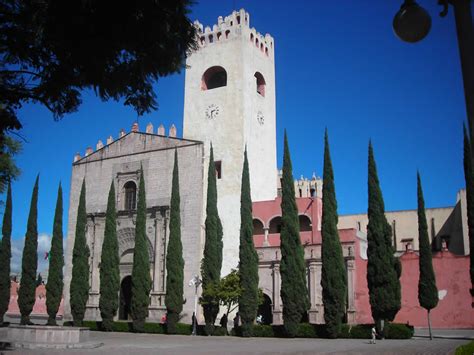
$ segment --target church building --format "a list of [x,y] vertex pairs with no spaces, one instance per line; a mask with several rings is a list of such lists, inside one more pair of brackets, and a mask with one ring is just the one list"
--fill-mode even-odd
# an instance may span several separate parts
[[[250,15],[243,9],[218,20],[212,27],[204,26],[197,21],[198,49],[189,55],[186,61],[183,133],[180,139],[173,125],[167,132],[161,124],[156,130],[150,122],[143,131],[135,122],[129,132],[121,131],[116,139],[110,136],[104,145],[100,139],[95,149],[87,148],[84,157],[77,153],[73,161],[69,206],[64,296],[64,320],[71,320],[69,294],[72,270],[72,254],[80,190],[83,180],[86,187],[87,241],[90,251],[89,297],[86,307],[85,320],[100,320],[99,299],[100,281],[99,272],[108,193],[111,182],[115,183],[120,267],[120,305],[116,320],[129,320],[138,185],[142,168],[145,182],[147,214],[146,228],[152,285],[147,322],[159,322],[165,313],[166,253],[169,234],[169,212],[174,153],[178,152],[181,205],[181,233],[184,261],[184,295],[183,322],[190,323],[194,307],[194,288],[187,285],[194,275],[199,275],[205,239],[207,176],[210,148],[212,143],[216,168],[219,213],[223,228],[223,254],[222,277],[238,266],[239,246],[241,177],[245,147],[248,152],[254,219],[254,241],[259,258],[259,287],[263,290],[265,302],[259,309],[266,323],[282,324],[279,264],[281,259],[279,233],[281,217],[276,151],[275,40],[268,34],[263,35],[250,26]],[[311,304],[307,321],[314,323],[324,323],[321,289],[321,179],[314,175],[311,180],[295,181],[301,238],[307,263],[308,287]],[[366,234],[358,221],[365,221],[363,216],[348,217],[339,230],[348,277],[348,303],[346,319],[349,323],[371,323],[366,280]],[[470,285],[467,257],[460,257],[452,264],[458,273],[446,287],[445,303],[464,303],[465,297],[450,291],[455,288],[464,292]],[[474,314],[469,300],[468,307],[461,306],[455,311],[448,307],[437,316],[433,310],[433,323],[450,326],[474,327]],[[444,258],[439,267],[450,268]],[[200,307],[197,316],[201,324],[203,319]],[[412,283],[416,275],[407,276],[407,282]],[[410,254],[410,263],[417,258]]]

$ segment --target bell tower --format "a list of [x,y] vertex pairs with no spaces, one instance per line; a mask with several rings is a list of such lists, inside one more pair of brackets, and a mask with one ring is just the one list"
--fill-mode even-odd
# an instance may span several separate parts
[[[244,150],[247,145],[250,174],[252,201],[273,200],[277,193],[275,78],[274,55],[274,40],[269,34],[263,35],[250,26],[250,15],[242,9],[224,18],[219,17],[217,23],[211,28],[195,22],[198,34],[199,48],[188,56],[185,83],[185,97],[183,131],[183,138],[205,141],[205,157],[209,159],[209,148],[212,141],[216,166],[219,214],[223,225],[223,260],[222,275],[227,274],[231,268],[237,268],[239,249],[241,180]],[[207,160],[204,170],[207,175]]]

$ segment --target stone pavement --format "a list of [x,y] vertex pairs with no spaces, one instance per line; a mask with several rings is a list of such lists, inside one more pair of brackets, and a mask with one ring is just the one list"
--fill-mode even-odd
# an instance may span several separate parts
[[[432,341],[425,338],[416,338],[409,340],[387,340],[379,341],[374,345],[370,344],[369,340],[349,339],[330,340],[326,339],[290,339],[268,338],[250,338],[246,339],[235,337],[203,337],[159,335],[145,334],[91,332],[90,340],[105,343],[102,347],[86,350],[55,350],[49,349],[27,350],[23,349],[19,350],[4,351],[5,355],[9,353],[16,354],[59,354],[63,353],[80,354],[111,354],[115,355],[128,354],[157,354],[162,355],[207,354],[211,355],[232,354],[246,355],[257,354],[336,354],[342,353],[365,354],[453,354],[456,347],[468,342],[469,340],[437,338]],[[0,342],[5,333],[2,328],[0,332]]]

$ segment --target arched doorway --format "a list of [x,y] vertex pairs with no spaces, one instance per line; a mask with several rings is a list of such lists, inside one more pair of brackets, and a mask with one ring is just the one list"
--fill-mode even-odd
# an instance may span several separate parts
[[127,276],[121,281],[120,295],[119,318],[119,320],[128,320],[130,315],[131,297],[131,291],[132,285],[131,280],[131,276]]
[[273,322],[272,307],[272,303],[271,299],[268,295],[264,294],[263,295],[263,303],[259,305],[257,315],[261,315],[262,317],[262,324],[267,325],[271,325]]

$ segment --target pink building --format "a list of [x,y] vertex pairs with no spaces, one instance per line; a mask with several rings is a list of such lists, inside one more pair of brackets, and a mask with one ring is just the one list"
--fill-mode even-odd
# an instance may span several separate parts
[[[271,312],[271,316],[267,315],[265,321],[282,324],[282,303],[280,297],[280,289],[281,283],[279,270],[280,256],[281,197],[271,201],[257,202],[253,204],[254,243],[259,257],[259,285],[264,293],[265,303],[259,311],[264,314]],[[469,256],[456,256],[445,249],[433,255],[433,263],[437,279],[440,300],[437,307],[431,311],[432,326],[438,328],[474,328],[474,310],[471,306],[469,264]],[[296,198],[299,213],[300,235],[307,264],[308,288],[311,305],[307,319],[312,323],[324,323],[321,282],[321,224],[322,202],[320,197],[311,198]],[[348,279],[348,306],[346,316],[347,322],[353,324],[372,323],[366,276],[367,264],[367,241],[365,233],[354,229],[340,229],[339,234],[343,249]],[[421,327],[427,327],[426,310],[420,307],[418,301],[418,253],[408,250],[399,257],[403,268],[400,280],[402,287],[402,307],[394,321]]]

